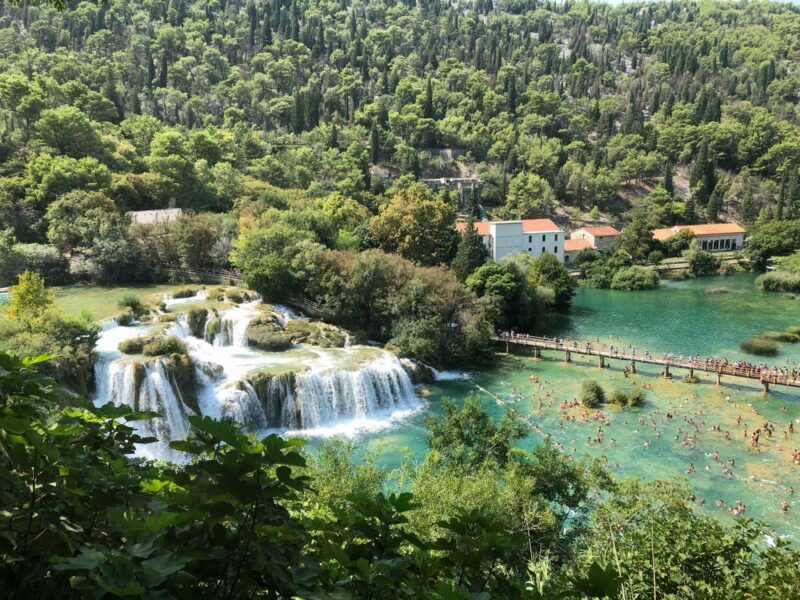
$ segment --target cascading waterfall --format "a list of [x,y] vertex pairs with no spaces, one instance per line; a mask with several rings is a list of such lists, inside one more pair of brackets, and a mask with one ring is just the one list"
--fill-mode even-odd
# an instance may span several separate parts
[[227,346],[248,347],[247,332],[248,326],[255,316],[254,311],[248,306],[242,306],[220,312],[216,326],[218,330],[215,333],[209,326],[215,321],[209,318],[206,324],[205,340],[215,346]]
[[159,418],[138,421],[137,426],[141,434],[154,437],[166,445],[171,441],[185,438],[189,430],[187,417],[194,413],[183,402],[177,383],[170,374],[166,363],[167,359],[158,358],[145,362],[123,359],[116,360],[107,365],[107,372],[103,379],[106,389],[101,391],[101,397],[117,405],[126,405],[138,411],[153,411],[163,416]]
[[[238,423],[250,431],[319,429],[323,435],[328,426],[335,424],[345,432],[367,425],[371,427],[384,422],[392,414],[414,408],[418,403],[409,369],[397,357],[379,349],[356,346],[340,349],[300,345],[282,352],[265,352],[247,346],[247,331],[249,323],[260,314],[254,303],[247,303],[216,313],[209,311],[205,326],[205,340],[194,336],[185,314],[166,327],[164,334],[184,339],[189,357],[131,357],[122,355],[117,347],[122,340],[159,330],[155,324],[141,324],[131,327],[109,326],[100,335],[97,346],[98,361],[95,366],[98,404],[109,402],[159,414],[160,418],[138,421],[135,425],[141,435],[158,438],[159,443],[142,447],[141,452],[158,457],[180,460],[167,448],[170,441],[186,438],[190,431],[189,416],[196,414]],[[212,331],[208,325],[215,321]]]
[[305,372],[298,375],[296,383],[297,402],[301,416],[300,428],[305,429],[315,428],[333,422],[352,419],[358,419],[403,408],[410,408],[416,403],[413,384],[406,371],[395,357],[387,355],[381,359],[368,363],[356,371]]

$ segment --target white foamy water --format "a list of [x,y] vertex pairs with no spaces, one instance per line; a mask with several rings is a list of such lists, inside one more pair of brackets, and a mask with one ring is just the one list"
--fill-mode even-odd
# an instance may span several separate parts
[[[375,430],[393,424],[421,407],[413,383],[406,369],[397,357],[380,349],[364,346],[325,349],[313,346],[299,345],[283,352],[264,352],[247,346],[247,326],[259,313],[259,302],[253,302],[219,312],[220,330],[211,336],[206,324],[206,340],[192,336],[184,315],[166,327],[165,334],[182,338],[193,364],[195,384],[192,402],[184,397],[174,373],[169,372],[167,359],[135,359],[122,355],[116,348],[121,341],[151,332],[159,326],[108,327],[101,334],[96,347],[97,404],[111,403],[158,412],[162,417],[138,426],[141,434],[158,438],[160,444],[141,447],[141,454],[171,459],[176,457],[168,448],[169,441],[184,439],[191,429],[187,418],[195,412],[189,406],[199,408],[201,415],[239,423],[249,430],[257,432],[276,431],[292,435],[349,435],[358,431]],[[294,315],[281,311],[278,321]],[[209,321],[216,315],[209,310]],[[257,387],[247,380],[259,381]]]

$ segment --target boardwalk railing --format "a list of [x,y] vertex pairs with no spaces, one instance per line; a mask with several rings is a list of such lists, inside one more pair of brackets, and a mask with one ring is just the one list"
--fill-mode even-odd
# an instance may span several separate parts
[[661,365],[665,367],[664,375],[670,377],[670,367],[687,369],[691,378],[695,370],[715,374],[720,385],[722,375],[758,380],[767,392],[771,384],[800,388],[800,381],[794,376],[787,376],[774,372],[771,367],[766,369],[750,366],[742,367],[725,360],[697,358],[677,359],[672,355],[662,358],[658,358],[650,354],[638,354],[632,351],[622,351],[618,348],[610,349],[598,349],[590,342],[571,341],[513,333],[511,334],[499,334],[492,337],[494,341],[505,343],[507,352],[512,344],[533,347],[535,356],[539,358],[541,350],[552,350],[564,352],[566,362],[570,362],[572,353],[582,355],[599,357],[599,367],[604,367],[606,359],[624,360],[630,362],[632,372],[636,372],[636,363]]
[[216,281],[222,283],[231,283],[238,286],[243,284],[243,280],[240,273],[236,271],[225,269],[187,269],[175,266],[161,265],[154,265],[157,270],[174,275],[177,275],[187,279],[199,281]]

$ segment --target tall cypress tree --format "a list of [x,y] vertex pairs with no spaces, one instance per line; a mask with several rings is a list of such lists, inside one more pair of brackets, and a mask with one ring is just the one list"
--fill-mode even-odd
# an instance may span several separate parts
[[475,222],[471,217],[466,224],[465,230],[461,235],[456,254],[451,264],[451,268],[456,276],[460,281],[464,282],[471,273],[486,262],[489,258],[489,253],[483,241],[474,228]]
[[674,187],[672,165],[670,161],[665,161],[665,167],[663,183],[663,187],[671,197],[674,195]]
[[375,121],[373,121],[370,132],[370,159],[373,164],[377,164],[379,162],[380,154],[380,139],[377,124]]

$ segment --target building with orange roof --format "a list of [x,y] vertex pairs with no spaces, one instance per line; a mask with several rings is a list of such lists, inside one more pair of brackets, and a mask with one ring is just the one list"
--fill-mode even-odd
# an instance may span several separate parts
[[566,239],[564,242],[564,263],[569,266],[574,262],[575,256],[580,250],[587,249],[594,249],[594,247],[588,239]]
[[[526,219],[507,221],[483,221],[474,223],[475,230],[482,238],[493,260],[498,261],[508,255],[520,252],[524,252],[534,257],[538,257],[547,252],[553,254],[562,262],[564,261],[564,250],[565,234],[551,219]],[[457,223],[456,231],[463,232],[466,227],[466,223]]]
[[689,230],[694,234],[700,244],[702,249],[711,252],[731,251],[738,250],[743,247],[746,231],[736,223],[715,223],[713,224],[685,225],[674,226],[669,228],[657,229],[653,230],[653,238],[657,241],[663,241],[668,239],[683,230]]
[[593,248],[603,251],[620,235],[620,231],[609,225],[602,225],[600,226],[591,226],[581,227],[570,234],[570,240],[588,240]]

